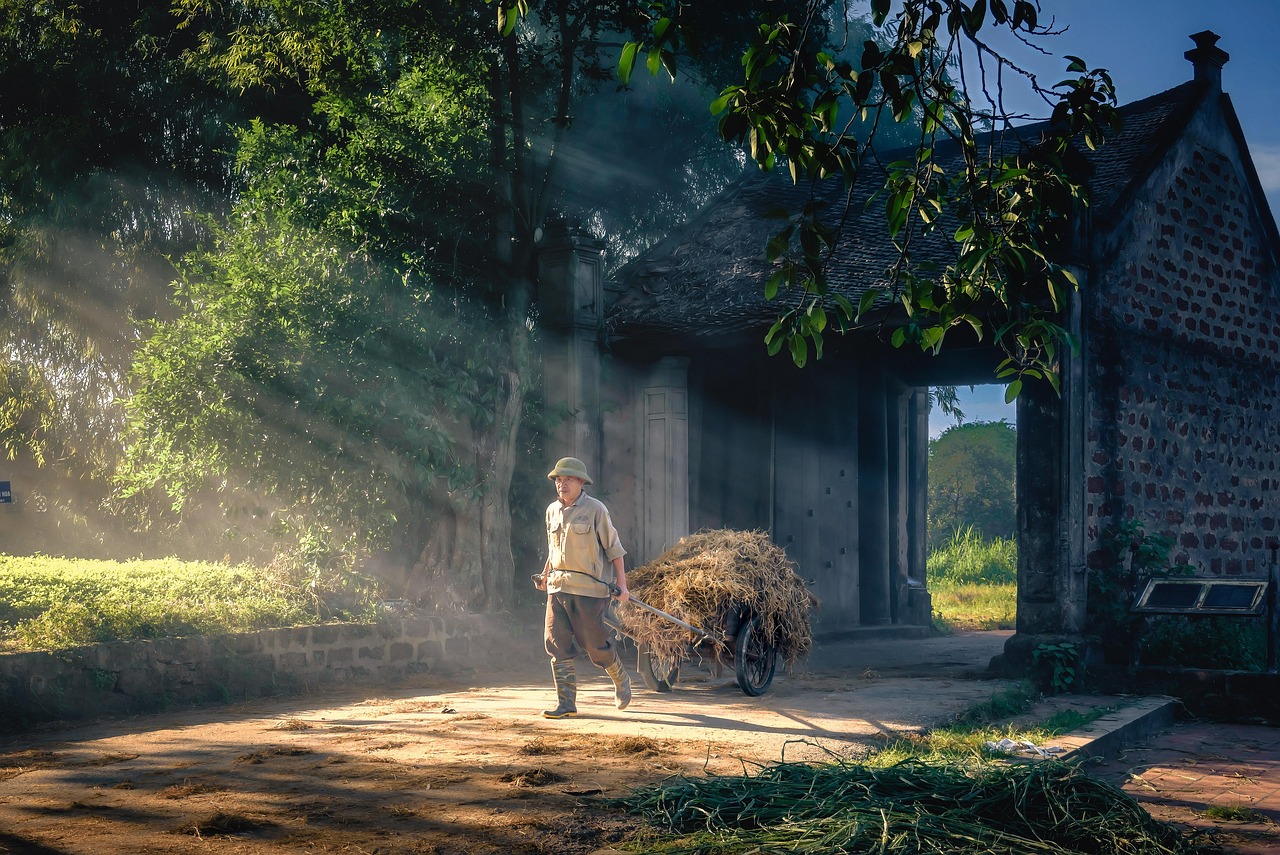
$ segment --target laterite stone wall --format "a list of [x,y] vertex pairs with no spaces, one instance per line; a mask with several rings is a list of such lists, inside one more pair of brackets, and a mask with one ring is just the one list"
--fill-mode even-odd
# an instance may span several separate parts
[[1108,526],[1126,517],[1141,520],[1148,534],[1165,534],[1175,538],[1174,561],[1190,563],[1200,575],[1262,575],[1268,570],[1268,538],[1276,536],[1280,502],[1280,299],[1274,255],[1229,137],[1209,138],[1203,131],[1173,151],[1130,209],[1130,219],[1116,233],[1123,253],[1102,273],[1089,319],[1091,456],[1086,487],[1089,563],[1096,568],[1108,563],[1100,541]]
[[414,673],[448,671],[477,666],[510,666],[540,652],[537,645],[514,639],[509,616],[460,614],[397,619],[375,624],[334,624],[267,630],[251,633],[108,643],[60,651],[0,655],[0,732],[16,732],[47,721],[120,716],[185,706],[304,692],[331,685],[352,682],[392,683]]

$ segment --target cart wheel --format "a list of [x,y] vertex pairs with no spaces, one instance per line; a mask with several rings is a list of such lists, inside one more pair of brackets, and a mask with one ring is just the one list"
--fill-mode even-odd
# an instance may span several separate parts
[[651,690],[662,693],[671,692],[678,679],[679,671],[679,664],[676,660],[663,659],[652,652],[647,644],[639,644],[638,649],[637,669],[645,686]]
[[749,620],[743,623],[736,637],[734,655],[737,681],[742,691],[749,696],[760,696],[766,692],[772,681],[776,667],[776,650],[765,637],[761,619],[757,616],[752,616]]

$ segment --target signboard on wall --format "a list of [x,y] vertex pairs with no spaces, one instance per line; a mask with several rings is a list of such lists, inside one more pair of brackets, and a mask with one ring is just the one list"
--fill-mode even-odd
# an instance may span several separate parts
[[13,500],[10,481],[0,481],[0,503],[12,503]]

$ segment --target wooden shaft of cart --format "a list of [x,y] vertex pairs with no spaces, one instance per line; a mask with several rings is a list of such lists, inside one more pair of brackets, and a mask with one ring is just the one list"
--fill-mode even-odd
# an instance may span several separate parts
[[[721,640],[708,632],[682,620],[666,612],[633,597],[629,596],[628,601],[640,608],[674,623],[694,633],[701,638],[717,641]],[[606,582],[590,573],[571,569],[559,571],[575,573],[586,576],[598,583],[605,585],[614,596],[622,591],[616,584]],[[540,579],[540,574],[533,574],[530,578],[536,582]]]
[[713,636],[704,630],[682,620],[662,610],[652,606],[634,597],[629,597],[627,601],[646,611],[672,622],[694,633],[702,638],[713,640],[718,640]]

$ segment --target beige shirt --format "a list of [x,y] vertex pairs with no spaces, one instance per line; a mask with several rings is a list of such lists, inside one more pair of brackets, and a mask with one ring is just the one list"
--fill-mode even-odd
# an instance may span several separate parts
[[626,554],[605,505],[584,492],[572,505],[564,508],[558,500],[551,503],[546,511],[550,571],[547,580],[547,590],[551,593],[564,593],[596,597],[607,597],[611,594],[606,587],[581,574],[586,573],[609,584],[615,582],[612,561]]

